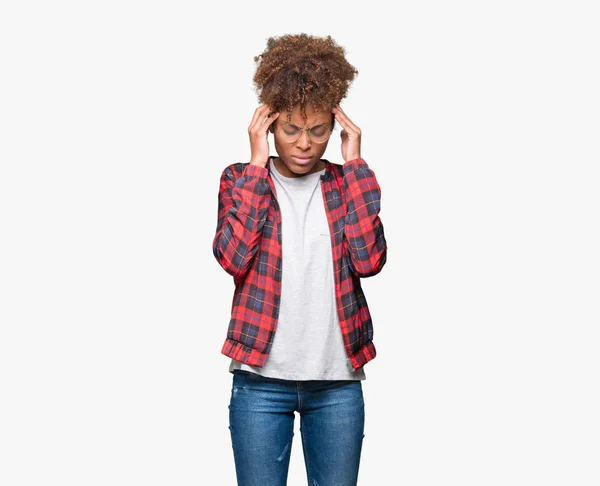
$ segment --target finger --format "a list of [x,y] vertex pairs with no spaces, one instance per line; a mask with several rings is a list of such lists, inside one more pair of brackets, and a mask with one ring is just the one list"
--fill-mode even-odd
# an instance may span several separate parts
[[262,125],[266,124],[267,126],[271,124],[279,115],[279,112],[275,112],[270,116],[265,116],[261,124]]
[[333,114],[336,118],[336,120],[340,121],[340,123],[344,122],[349,126],[356,132],[360,132],[360,131],[359,127],[355,125],[345,113],[338,106],[338,110]]
[[268,137],[268,128],[273,121],[279,116],[279,112],[277,112],[272,115],[267,117],[262,118],[262,117],[257,120],[254,125],[250,128],[250,132],[253,133],[264,134]]
[[[338,121],[347,132],[350,132],[354,134],[359,133],[348,123],[347,119],[346,119],[339,117],[335,117]],[[341,131],[344,132],[344,130]]]
[[278,118],[280,113],[279,112],[275,112],[274,114],[269,117],[266,121],[265,126],[265,136],[268,137],[269,130],[269,126]]
[[332,111],[335,114],[340,114],[345,115],[345,113],[342,109],[340,105],[338,105],[340,104],[336,105]]
[[266,104],[263,104],[256,108],[251,121],[251,124],[255,122],[263,111],[264,111]]
[[270,106],[267,104],[263,104],[256,109],[250,124],[250,128],[252,128],[257,121],[263,119],[270,109]]
[[334,115],[337,114],[342,119],[346,120],[350,125],[356,127],[354,128],[358,129],[358,125],[357,127],[343,110],[339,104],[335,106],[336,112],[335,110]]

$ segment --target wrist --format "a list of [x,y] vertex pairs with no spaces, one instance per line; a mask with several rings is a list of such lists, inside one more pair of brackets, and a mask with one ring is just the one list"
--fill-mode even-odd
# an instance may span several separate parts
[[268,160],[269,159],[262,161],[250,159],[250,165],[258,166],[263,168],[266,167]]

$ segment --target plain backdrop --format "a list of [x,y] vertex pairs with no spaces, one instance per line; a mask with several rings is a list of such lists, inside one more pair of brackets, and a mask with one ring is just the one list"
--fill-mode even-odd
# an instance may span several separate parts
[[[341,107],[362,130],[362,156],[376,173],[382,189],[381,213],[388,245],[388,261],[381,274],[361,281],[372,313],[377,357],[365,367],[366,424],[359,484],[417,486],[600,485],[600,338],[599,15],[592,1],[254,2],[119,1],[3,2],[0,11],[0,479],[2,486],[39,485],[236,485],[228,422],[231,381],[228,358],[220,354],[229,319],[234,283],[212,256],[220,172],[230,163],[250,161],[248,126],[258,102],[252,83],[255,56],[263,51],[268,37],[298,32],[332,37],[345,48],[348,60],[360,71]],[[297,418],[288,485],[307,484]],[[325,158],[342,164],[339,138],[330,141]]]

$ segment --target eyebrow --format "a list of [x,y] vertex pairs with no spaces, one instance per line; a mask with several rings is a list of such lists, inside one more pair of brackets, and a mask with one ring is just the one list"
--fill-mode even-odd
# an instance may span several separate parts
[[[316,126],[323,125],[327,125],[330,123],[325,121],[326,122],[320,122],[315,124],[308,128],[309,129],[311,129]],[[282,124],[288,124],[288,123],[298,128],[300,128],[299,126],[294,123],[282,120]]]

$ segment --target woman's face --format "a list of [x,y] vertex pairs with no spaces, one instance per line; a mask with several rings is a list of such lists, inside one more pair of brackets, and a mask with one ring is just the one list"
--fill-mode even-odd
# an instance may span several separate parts
[[[286,177],[300,177],[323,169],[325,165],[319,161],[326,150],[329,139],[322,143],[316,143],[310,139],[307,131],[302,131],[299,139],[291,143],[285,139],[286,135],[282,132],[281,127],[288,122],[288,111],[282,110],[279,116],[270,126],[270,131],[274,134],[275,148],[279,156],[276,165],[277,169]],[[301,114],[300,105],[296,105],[291,113],[291,118],[289,122],[297,127],[309,129],[315,126],[315,134],[321,133],[320,128],[331,129],[334,114],[327,112],[321,112],[316,114],[310,105],[306,106],[307,119],[305,124]],[[324,124],[326,127],[317,127]]]

